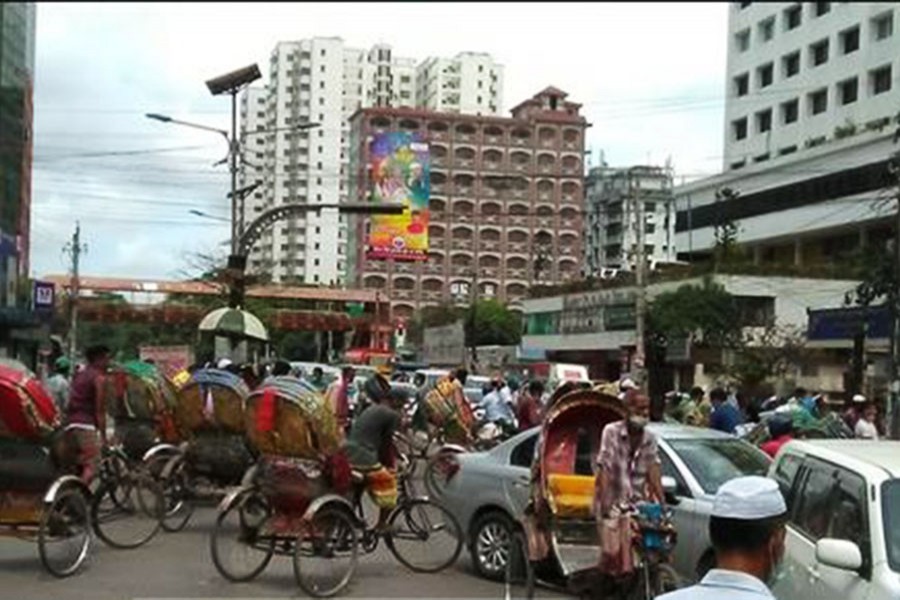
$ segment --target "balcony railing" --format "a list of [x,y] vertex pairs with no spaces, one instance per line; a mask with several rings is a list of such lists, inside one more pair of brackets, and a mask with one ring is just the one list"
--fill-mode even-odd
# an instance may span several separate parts
[[509,224],[519,226],[527,226],[529,223],[529,216],[509,216]]
[[387,271],[387,264],[383,262],[379,261],[366,261],[365,272],[383,273]]
[[524,137],[512,136],[512,145],[518,146],[522,146],[524,147],[530,145],[530,137]]
[[506,269],[506,279],[512,279],[527,280],[527,273],[525,269]]
[[449,134],[445,131],[439,131],[429,130],[428,135],[431,140],[438,141],[445,141],[449,139]]
[[499,215],[482,215],[480,220],[485,223],[496,224],[500,223],[500,219]]
[[500,250],[500,243],[496,241],[481,241],[479,249],[485,251],[491,251],[495,252]]
[[452,249],[457,250],[472,250],[473,246],[473,241],[470,239],[453,239],[451,245]]
[[468,168],[472,168],[474,165],[474,159],[466,159],[456,158],[454,162],[456,167]]
[[431,264],[425,263],[422,269],[424,274],[439,274],[443,273],[444,267],[443,269],[443,264]]
[[507,253],[522,253],[524,254],[529,252],[527,243],[508,243],[507,246]]
[[553,217],[538,217],[535,221],[535,226],[538,227],[548,228],[553,227]]
[[395,272],[400,273],[414,273],[414,266],[408,263],[404,263],[395,263]]
[[483,278],[495,278],[499,276],[499,267],[481,267],[479,270],[479,276]]
[[421,294],[421,299],[424,301],[431,301],[440,302],[443,298],[443,292],[439,291],[423,291]]
[[410,300],[414,299],[415,294],[415,290],[402,290],[394,289],[392,295],[395,300]]

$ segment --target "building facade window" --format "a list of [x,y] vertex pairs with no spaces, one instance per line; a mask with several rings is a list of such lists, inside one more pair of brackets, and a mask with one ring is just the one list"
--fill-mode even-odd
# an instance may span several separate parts
[[765,133],[771,131],[772,121],[772,113],[771,109],[766,109],[755,114],[757,129],[757,133]]
[[802,19],[802,8],[799,3],[784,10],[784,15],[783,20],[787,31],[795,29],[801,25]]
[[822,89],[811,93],[808,96],[809,110],[811,115],[817,115],[827,111],[827,89]]
[[796,145],[792,145],[787,147],[779,149],[779,155],[782,156],[788,155],[793,153],[797,151],[797,147]]
[[773,16],[759,23],[758,28],[759,36],[763,42],[771,41],[774,36],[775,26],[775,17]]
[[794,76],[798,74],[800,70],[800,51],[796,51],[787,55],[782,58],[782,63],[783,77],[786,79]]
[[739,52],[745,52],[749,49],[750,45],[750,32],[749,28],[739,32],[735,34],[735,45]]
[[828,61],[829,45],[829,40],[827,38],[809,46],[810,63],[813,67],[821,65]]
[[828,13],[831,9],[831,3],[826,1],[815,1],[813,7],[813,13],[815,17],[819,17],[823,16]]
[[893,35],[893,12],[887,12],[873,18],[871,22],[871,27],[873,34],[872,38],[876,41],[883,40]]
[[847,105],[856,102],[858,98],[858,78],[855,77],[839,83],[838,88],[839,101],[841,105]]
[[748,118],[745,117],[732,121],[732,129],[734,140],[744,140],[747,136],[747,119]]
[[770,153],[765,153],[754,157],[754,162],[757,163],[768,161],[770,157]]
[[840,33],[841,49],[843,55],[849,54],[859,49],[860,35],[860,30],[859,26],[855,26]]
[[793,123],[797,121],[799,116],[799,102],[796,98],[792,100],[788,101],[781,104],[781,108],[782,124],[788,124]]
[[871,71],[869,75],[871,94],[876,95],[889,91],[892,86],[892,69],[890,64]]
[[748,72],[743,74],[739,75],[734,78],[734,89],[736,97],[741,97],[747,95],[749,92],[749,76]]
[[758,87],[763,88],[767,87],[773,83],[773,63],[768,63],[757,68],[757,73]]

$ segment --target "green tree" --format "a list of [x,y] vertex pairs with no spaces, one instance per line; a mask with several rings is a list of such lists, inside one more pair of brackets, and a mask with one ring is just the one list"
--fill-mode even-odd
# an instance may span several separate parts
[[648,329],[654,345],[665,347],[669,340],[690,336],[699,342],[712,347],[729,347],[739,335],[738,321],[739,313],[732,296],[719,284],[706,277],[700,285],[685,284],[670,292],[665,292],[656,296],[650,304],[647,316]]
[[488,299],[477,301],[474,311],[474,331],[469,333],[474,336],[475,346],[490,345],[518,345],[521,339],[521,321],[519,315],[509,310],[504,304],[494,299]]

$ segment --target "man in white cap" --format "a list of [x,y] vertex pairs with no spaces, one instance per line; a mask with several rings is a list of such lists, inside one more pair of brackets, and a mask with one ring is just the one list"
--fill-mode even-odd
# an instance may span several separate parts
[[853,396],[848,408],[845,411],[843,415],[843,419],[851,431],[855,431],[856,426],[862,415],[864,409],[867,403],[867,399],[861,394],[858,393]]
[[786,505],[777,485],[772,479],[758,476],[746,476],[729,480],[718,489],[709,522],[710,538],[716,553],[717,568],[711,569],[697,585],[660,596],[657,600],[746,600],[775,599],[769,588],[776,579],[785,549],[785,535]]

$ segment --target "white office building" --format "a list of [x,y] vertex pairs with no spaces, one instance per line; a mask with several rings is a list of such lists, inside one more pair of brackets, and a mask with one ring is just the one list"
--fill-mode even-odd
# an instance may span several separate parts
[[675,257],[673,176],[671,167],[637,166],[626,168],[611,167],[604,165],[590,169],[586,182],[585,261],[585,274],[603,278],[612,276],[612,270],[632,270],[636,264],[639,209],[643,212],[645,257],[651,265],[673,261]]
[[480,115],[499,115],[502,109],[503,67],[494,61],[490,55],[485,53],[463,52],[451,59],[431,57],[422,62],[416,69],[416,92],[419,107],[438,112],[451,112]]
[[[900,37],[894,27],[899,16],[897,3],[777,2],[734,2],[729,13],[723,170],[722,174],[677,188],[676,244],[680,254],[707,255],[715,243],[715,226],[730,221],[738,225],[738,242],[751,249],[757,261],[803,265],[835,261],[863,244],[883,241],[890,232],[885,219],[891,206],[874,202],[884,184],[885,161],[894,150],[892,118],[900,107]],[[732,200],[716,194],[727,187],[738,194]]]
[[[486,55],[465,53],[450,61],[430,59],[417,66],[415,59],[395,56],[388,45],[380,44],[368,49],[349,48],[339,37],[278,43],[271,54],[265,99],[258,88],[247,89],[242,98],[241,129],[244,140],[241,187],[260,179],[264,183],[247,200],[243,221],[246,225],[265,210],[288,203],[336,205],[347,200],[349,117],[360,108],[372,106],[411,107],[423,105],[416,100],[419,73],[439,67],[425,67],[431,61],[454,68],[457,76],[446,78],[464,92],[448,98],[457,104],[442,104],[440,110],[472,113],[480,98],[484,104],[483,114],[496,114],[501,108],[502,69]],[[249,270],[271,274],[274,281],[307,284],[343,284],[346,280],[347,218],[328,208],[278,222],[266,231],[250,253]],[[316,123],[314,128],[297,131],[284,130],[303,123]],[[266,129],[266,135],[248,135]],[[484,95],[474,92],[484,88]]]

